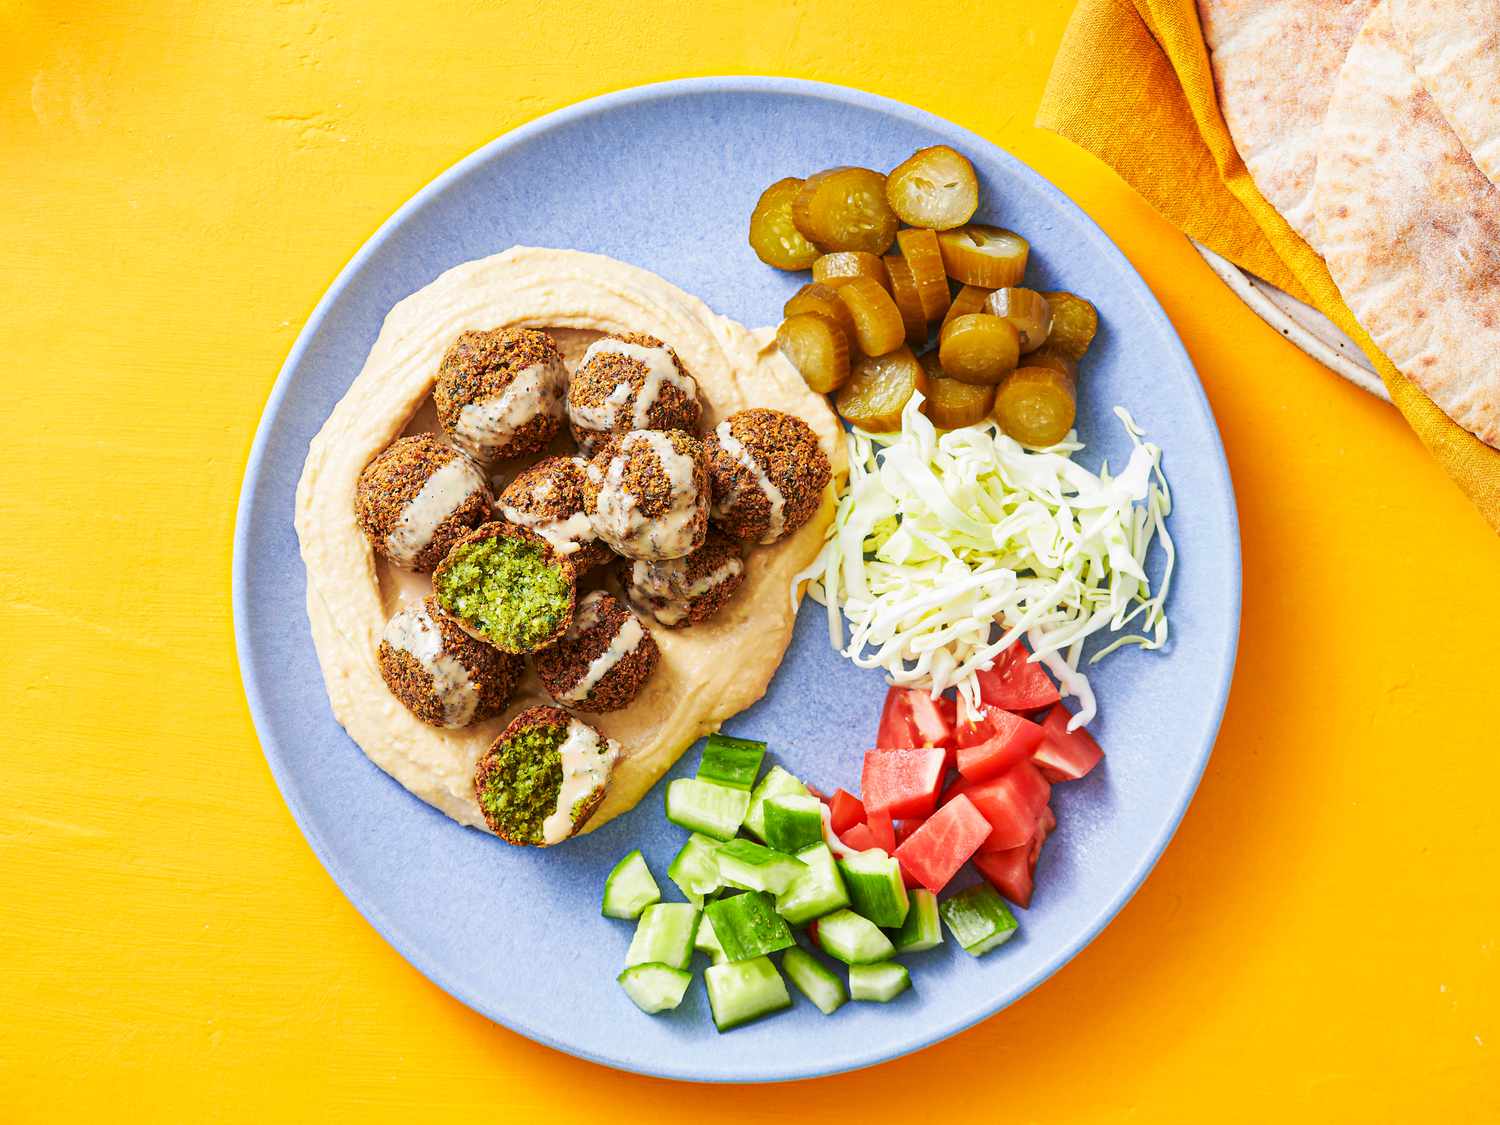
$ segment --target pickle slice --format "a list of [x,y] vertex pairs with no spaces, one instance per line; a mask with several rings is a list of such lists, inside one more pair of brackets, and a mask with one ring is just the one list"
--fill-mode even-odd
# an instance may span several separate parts
[[994,292],[986,301],[985,311],[1009,321],[1017,330],[1022,354],[1034,351],[1042,346],[1051,330],[1052,318],[1050,304],[1042,294],[1027,288],[1002,288]]
[[884,287],[889,284],[885,266],[881,257],[875,254],[859,251],[841,251],[822,255],[812,264],[812,274],[815,281],[834,286],[841,285],[846,278],[863,276],[871,278]]
[[998,317],[983,313],[954,317],[942,329],[940,336],[940,360],[943,370],[949,377],[970,383],[995,385],[1016,366],[1020,354],[1018,333],[1010,323]]
[[851,314],[834,287],[817,282],[812,282],[805,285],[786,302],[783,311],[784,319],[804,313],[813,313],[834,321],[849,339],[854,335],[854,322]]
[[938,429],[951,430],[982,423],[990,414],[995,398],[995,386],[966,383],[956,379],[942,376],[933,368],[940,364],[928,364],[924,355],[924,367],[930,380],[924,411]]
[[796,227],[810,241],[826,251],[862,251],[877,255],[885,253],[894,239],[900,221],[885,196],[885,176],[872,170],[858,167],[836,167],[817,173],[804,181],[793,202],[793,216]]
[[1044,367],[1055,371],[1071,380],[1076,379],[1077,371],[1077,361],[1060,353],[1050,342],[1025,357],[1025,367]]
[[1098,328],[1098,315],[1093,305],[1085,299],[1066,291],[1043,293],[1052,309],[1052,326],[1047,345],[1060,354],[1075,361],[1081,359],[1090,346]]
[[993,290],[965,284],[953,298],[943,321],[944,326],[951,320],[958,316],[984,312],[986,300]]
[[1018,285],[1023,278],[1029,254],[1029,243],[1018,234],[1001,228],[980,224],[972,224],[943,232],[939,236],[943,262],[948,275],[965,284],[994,289]]
[[907,342],[915,347],[925,344],[928,334],[928,323],[910,266],[902,255],[886,255],[884,260],[891,284],[891,293],[905,325]]
[[1036,447],[1047,447],[1062,441],[1073,427],[1076,414],[1075,382],[1072,378],[1050,368],[1027,366],[1013,371],[997,389],[993,412],[996,422],[1005,433],[1023,444]]
[[914,227],[944,230],[966,224],[976,211],[978,202],[978,183],[974,168],[968,159],[949,146],[939,145],[919,150],[892,171],[886,180],[886,195],[891,207],[901,220]]
[[908,262],[921,298],[926,317],[930,321],[941,320],[951,304],[951,294],[937,233],[924,229],[907,229],[899,232],[897,238],[902,254]]
[[792,213],[793,202],[804,182],[798,178],[785,178],[774,183],[762,193],[751,215],[748,240],[757,257],[764,263],[782,270],[797,270],[809,268],[818,256],[819,250],[802,235],[795,225]]
[[890,293],[869,277],[853,277],[836,290],[851,314],[855,325],[854,342],[865,356],[879,356],[894,351],[903,344],[906,336],[905,322]]
[[901,429],[901,413],[914,391],[929,392],[928,374],[908,347],[903,346],[885,355],[861,357],[855,364],[851,378],[839,392],[836,401],[838,412],[850,424],[871,432],[891,432]]
[[818,393],[830,393],[846,383],[850,374],[848,342],[843,332],[833,320],[814,313],[802,313],[786,318],[778,328],[776,336],[780,350],[802,376],[810,389]]

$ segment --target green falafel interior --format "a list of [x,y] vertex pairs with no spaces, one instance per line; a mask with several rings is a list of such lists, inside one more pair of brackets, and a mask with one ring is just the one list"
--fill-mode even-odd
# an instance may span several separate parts
[[556,564],[544,548],[517,538],[501,535],[458,543],[434,578],[434,589],[441,607],[505,651],[516,653],[530,652],[556,637],[571,600],[571,581],[564,568]]
[[477,794],[482,809],[491,823],[502,826],[505,839],[538,843],[543,840],[543,825],[555,809],[558,794],[563,782],[563,766],[559,747],[566,737],[566,724],[536,726],[511,736],[501,750],[494,769],[489,772]]

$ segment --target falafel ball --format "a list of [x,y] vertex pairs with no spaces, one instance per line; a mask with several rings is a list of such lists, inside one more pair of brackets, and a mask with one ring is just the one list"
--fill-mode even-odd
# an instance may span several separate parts
[[391,693],[419,719],[435,727],[458,728],[496,716],[508,706],[525,665],[520,657],[501,652],[471,637],[440,610],[433,596],[399,610],[386,624],[377,652],[377,661],[383,678]]
[[831,476],[830,462],[811,427],[798,417],[770,408],[754,408],[738,412],[721,422],[704,442],[709,457],[713,491],[712,518],[727,534],[745,541],[766,544],[775,543],[804,525],[817,511]]
[[429,433],[399,438],[366,465],[355,487],[355,514],[374,551],[401,568],[428,572],[442,559],[457,540],[490,517],[494,497],[481,469],[466,455]]
[[533,664],[544,687],[556,701],[586,712],[607,712],[622,709],[634,701],[657,666],[660,653],[654,638],[628,606],[606,591],[596,590],[582,598],[571,626],[560,642],[537,654]]
[[457,542],[433,573],[433,586],[438,605],[466,631],[508,653],[524,654],[549,646],[563,635],[573,619],[577,581],[572,565],[544,538],[531,530],[498,520],[481,525]]
[[707,531],[711,488],[706,454],[698,439],[682,431],[639,430],[609,439],[589,463],[585,485],[585,509],[600,539],[620,554],[633,559],[666,559],[684,556],[701,546]]
[[519,713],[475,764],[474,793],[490,831],[515,845],[550,846],[577,834],[603,800],[619,753],[619,744],[557,707],[536,706]]
[[713,616],[736,594],[746,577],[741,543],[711,528],[702,547],[685,557],[676,559],[623,561],[620,567],[620,578],[628,599],[637,609],[649,614],[661,625],[672,628],[697,624]]
[[555,456],[545,458],[518,474],[500,494],[496,508],[509,522],[529,528],[546,538],[559,552],[567,556],[577,572],[581,574],[605,564],[615,556],[608,545],[600,541],[584,508],[584,495],[587,461],[577,457]]
[[579,447],[592,455],[607,436],[641,429],[695,431],[703,411],[697,386],[672,349],[654,336],[628,333],[596,339],[587,349],[568,387],[567,406],[570,428]]
[[564,414],[568,377],[559,348],[545,332],[522,328],[463,332],[442,357],[433,394],[439,422],[452,441],[484,463],[494,462],[537,452],[546,447],[559,430]]

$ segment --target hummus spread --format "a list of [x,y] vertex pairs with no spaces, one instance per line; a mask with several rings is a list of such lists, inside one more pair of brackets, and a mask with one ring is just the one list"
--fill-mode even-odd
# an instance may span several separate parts
[[434,429],[429,398],[442,352],[462,331],[523,326],[552,332],[571,374],[599,335],[634,332],[657,336],[673,348],[699,386],[705,434],[730,414],[758,405],[800,416],[815,430],[833,465],[833,479],[818,515],[783,542],[749,551],[743,588],[712,620],[676,631],[645,620],[662,653],[656,673],[630,708],[586,719],[621,747],[606,800],[587,826],[596,827],[633,807],[690,745],[763,696],[791,638],[794,616],[787,593],[794,576],[815,558],[833,514],[835,491],[848,471],[837,417],[776,351],[771,330],[748,330],[648,271],[602,256],[573,251],[517,247],[453,268],[393,307],[361,371],[311,444],[297,492],[295,524],[307,573],[307,603],[312,633],[334,716],[369,757],[410,791],[461,823],[485,828],[471,785],[475,763],[516,711],[549,700],[529,670],[510,709],[498,718],[457,730],[434,729],[413,716],[387,691],[376,662],[377,647],[390,616],[431,592],[427,576],[398,571],[373,554],[355,518],[354,494],[362,468],[400,434]]

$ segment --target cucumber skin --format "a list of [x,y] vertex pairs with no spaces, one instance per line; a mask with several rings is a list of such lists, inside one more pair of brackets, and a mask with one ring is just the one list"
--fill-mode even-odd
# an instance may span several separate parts
[[766,752],[766,743],[754,740],[736,738],[716,732],[708,736],[697,773],[698,778],[728,787],[748,791],[752,789]]
[[956,894],[939,905],[940,915],[955,939],[972,956],[978,957],[1005,943],[1018,932],[1019,924],[1005,902],[989,883],[980,883]]
[[[690,902],[701,908],[704,898],[722,886],[717,869],[717,853],[719,842],[700,833],[694,832],[676,855],[667,870],[667,876]],[[692,876],[702,874],[709,863],[713,866],[712,885],[693,881]]]
[[[873,922],[847,908],[826,916],[819,920],[818,941],[824,952],[848,965],[877,963],[891,959],[895,954],[895,949],[890,940]],[[851,937],[851,941],[846,942],[841,934]],[[862,944],[862,949],[854,947]]]
[[[615,866],[606,878],[601,910],[602,916],[625,920],[637,920],[645,908],[660,902],[662,897],[660,887],[651,872],[640,850],[636,849],[624,856]],[[630,905],[620,905],[616,896],[615,909],[611,909],[612,891],[627,874],[627,869],[634,867],[637,862],[646,880],[650,882],[650,892],[644,892],[644,885],[640,889],[641,893],[629,900]]]
[[[743,791],[696,778],[678,778],[670,782],[665,793],[665,814],[669,822],[720,841],[732,840],[738,831],[750,806],[750,795]],[[698,803],[692,795],[703,792],[700,787],[711,787],[703,796],[720,797],[729,806],[740,808],[739,818],[730,826],[730,818],[710,821],[696,817],[691,806]],[[673,816],[674,794],[676,795],[677,815]],[[713,791],[722,789],[722,795]]]
[[744,961],[711,966],[705,972],[705,983],[716,1028],[722,1033],[791,1006],[792,1001],[784,981],[768,957],[761,956]]
[[807,866],[796,858],[744,839],[736,839],[724,843],[718,850],[718,861],[721,879],[725,885],[777,895],[784,893]]
[[846,1003],[849,997],[843,981],[812,954],[797,945],[783,952],[782,968],[787,978],[825,1015],[831,1015]]
[[858,1001],[889,1002],[910,987],[910,975],[905,966],[893,961],[850,966],[849,972],[849,988],[851,999]]
[[713,964],[727,963],[728,958],[719,942],[711,921],[706,912],[700,915],[699,921],[694,942],[694,949],[707,955]]
[[762,842],[766,841],[764,819],[764,804],[768,797],[785,794],[810,795],[803,783],[779,765],[771,768],[751,793],[750,804],[742,823],[743,827]]
[[[720,945],[729,961],[734,962],[747,960],[790,947],[795,940],[785,920],[775,912],[773,900],[764,892],[751,891],[709,903],[705,909]],[[742,939],[748,932],[754,940],[747,942]]]
[[916,953],[935,948],[943,943],[942,928],[936,896],[932,892],[920,888],[909,891],[910,905],[907,917],[900,930],[892,939],[898,953]]
[[910,907],[910,900],[903,882],[898,861],[884,853],[864,852],[838,862],[854,910],[878,925],[889,929],[903,926]]
[[[649,962],[625,968],[617,977],[617,981],[640,1010],[648,1014],[654,1014],[675,1009],[680,1005],[692,980],[690,972],[659,963]],[[649,986],[663,983],[663,978],[672,983],[674,994],[659,993]]]
[[823,841],[821,804],[816,797],[788,793],[771,796],[763,804],[765,826],[768,846],[792,855]]
[[[821,843],[800,852],[798,857],[808,868],[783,896],[778,896],[777,909],[792,925],[801,925],[850,905],[850,900],[836,861],[827,845]],[[804,880],[820,879],[830,885],[822,896],[803,902],[797,900]]]
[[[675,969],[686,970],[691,963],[699,910],[687,903],[659,903],[647,908],[643,913],[626,955],[626,968],[649,963],[660,963]],[[676,946],[661,948],[664,939],[661,935],[676,938]],[[682,933],[674,933],[674,929],[681,929]]]

